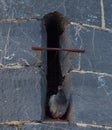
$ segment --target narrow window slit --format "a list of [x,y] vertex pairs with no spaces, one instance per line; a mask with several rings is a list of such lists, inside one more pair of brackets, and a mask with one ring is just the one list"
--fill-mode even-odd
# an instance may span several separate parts
[[[52,117],[49,110],[48,104],[50,96],[57,93],[58,91],[58,86],[62,85],[63,80],[63,76],[62,75],[60,63],[59,56],[59,51],[47,51],[47,90],[46,107],[46,118],[50,118]],[[60,37],[63,33],[65,30],[68,23],[69,22],[67,18],[60,13],[55,11],[55,12],[50,13],[44,16],[44,22],[47,35],[47,47],[50,48],[58,48],[62,47],[60,45]],[[62,118],[65,120],[66,120],[66,113]]]

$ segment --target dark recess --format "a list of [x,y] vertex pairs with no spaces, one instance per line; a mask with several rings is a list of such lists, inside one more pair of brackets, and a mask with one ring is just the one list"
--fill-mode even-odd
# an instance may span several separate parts
[[[49,97],[52,95],[57,93],[58,87],[60,85],[62,85],[63,79],[61,71],[61,69],[59,61],[59,51],[47,51],[47,91],[46,108],[46,117],[50,117],[49,108],[48,110],[48,105]],[[68,20],[67,18],[60,13],[55,11],[56,12],[50,13],[44,16],[44,22],[47,34],[47,47],[50,48],[60,48],[60,37],[62,33],[63,33],[67,26],[69,21]]]

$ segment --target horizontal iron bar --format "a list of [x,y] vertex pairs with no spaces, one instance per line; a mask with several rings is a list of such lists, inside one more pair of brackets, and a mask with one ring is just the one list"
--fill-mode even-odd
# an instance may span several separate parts
[[32,50],[36,50],[39,51],[40,50],[41,51],[46,50],[50,51],[48,50],[55,51],[66,51],[80,53],[84,53],[86,51],[83,49],[74,49],[60,48],[48,48],[36,47],[32,47]]

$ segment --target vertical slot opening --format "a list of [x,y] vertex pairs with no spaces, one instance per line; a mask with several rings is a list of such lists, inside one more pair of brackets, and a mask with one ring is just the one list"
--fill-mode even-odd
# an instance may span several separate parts
[[[57,93],[58,91],[58,86],[62,85],[63,80],[63,76],[62,75],[60,63],[59,56],[59,51],[47,51],[47,90],[46,107],[46,118],[50,118],[52,117],[49,110],[48,104],[50,96]],[[60,48],[60,37],[65,30],[68,23],[68,19],[65,17],[60,13],[55,11],[55,12],[50,13],[44,16],[44,22],[47,35],[47,47],[50,48]],[[64,116],[63,116],[64,118],[66,117]]]

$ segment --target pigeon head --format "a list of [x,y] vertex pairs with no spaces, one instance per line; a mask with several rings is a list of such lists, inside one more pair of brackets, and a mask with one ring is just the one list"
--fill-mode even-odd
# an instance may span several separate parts
[[63,87],[62,86],[58,86],[58,92],[60,89],[61,91]]
[[58,92],[56,96],[56,101],[57,99],[58,104],[65,104],[67,101],[66,97],[64,93],[63,88],[62,86],[58,86]]

